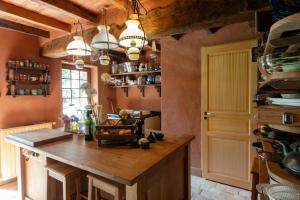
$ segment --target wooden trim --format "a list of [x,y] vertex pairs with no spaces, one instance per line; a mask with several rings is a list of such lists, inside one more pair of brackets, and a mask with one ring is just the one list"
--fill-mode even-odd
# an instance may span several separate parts
[[16,165],[18,179],[17,180],[18,190],[18,194],[19,200],[25,200],[26,185],[25,180],[25,159],[22,153],[22,148],[16,146],[16,155],[17,167]]
[[5,185],[9,183],[17,181],[17,177],[12,177],[14,178],[4,179],[0,179],[0,186]]
[[84,8],[70,1],[58,0],[39,0],[40,2],[44,2],[44,3],[68,13],[76,16],[94,23],[98,23],[98,18],[97,14],[95,14]]
[[28,10],[21,7],[10,4],[3,1],[0,1],[0,11],[22,18],[22,19],[30,22],[36,24],[48,27],[54,29],[67,32],[71,32],[71,25],[46,16],[33,11]]
[[51,32],[47,31],[33,27],[25,25],[18,23],[3,19],[0,19],[0,27],[1,27],[17,31],[28,34],[36,36],[38,36],[46,38],[50,38],[50,33]]
[[202,177],[202,173],[201,168],[195,167],[191,167],[191,175],[195,176]]

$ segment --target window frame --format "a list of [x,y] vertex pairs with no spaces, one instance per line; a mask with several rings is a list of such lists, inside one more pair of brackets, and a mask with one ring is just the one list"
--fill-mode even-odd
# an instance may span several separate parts
[[[79,81],[83,79],[80,79],[80,75],[79,74],[79,79],[72,79],[72,77],[69,78],[71,79],[66,79],[71,81],[71,88],[63,88],[62,83],[63,79],[64,79],[62,75],[62,70],[65,69],[71,70],[82,71],[87,72],[87,79],[86,81],[91,84],[91,70],[87,68],[82,69],[80,70],[75,68],[75,66],[63,64],[60,72],[61,74],[61,88],[60,86],[62,94],[61,100],[62,102],[61,106],[62,112],[62,114],[65,108],[64,107],[63,100],[66,99],[70,99],[72,104],[74,99],[88,98],[87,99],[89,98],[87,97],[80,97],[76,98],[75,96],[73,99],[72,94],[72,80],[79,80]],[[71,94],[71,98],[64,98],[63,95],[63,89],[65,89],[70,90]]]

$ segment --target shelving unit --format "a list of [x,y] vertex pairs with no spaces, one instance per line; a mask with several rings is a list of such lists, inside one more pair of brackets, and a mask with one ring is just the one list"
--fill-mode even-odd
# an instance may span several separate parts
[[[300,47],[300,12],[291,16],[285,18],[273,24],[270,30],[267,42],[264,46],[264,50],[262,56],[275,53],[279,53],[285,56],[289,53],[297,51]],[[258,123],[261,125],[267,125],[276,130],[285,131],[281,134],[288,134],[285,132],[300,134],[300,107],[273,105],[263,105],[259,104],[258,109]],[[269,73],[260,65],[260,71],[263,78],[262,82],[258,83],[257,99],[260,101],[264,101],[266,97],[271,95],[276,97],[281,94],[293,94],[300,93],[300,72],[284,72],[286,71]],[[293,186],[300,188],[300,179],[294,175],[290,173],[287,169],[282,167],[279,163],[274,162],[268,159],[264,160],[259,157],[259,161],[265,166],[259,166],[267,169],[269,177],[280,183]],[[271,144],[258,137],[257,140],[263,143],[263,151],[273,153],[273,148]]]
[[[50,71],[47,69],[43,69],[35,67],[36,68],[30,67],[32,68],[26,67],[20,67],[12,66],[9,64],[6,65],[7,73],[6,79],[7,85],[7,91],[6,95],[15,97],[18,96],[41,96],[41,95],[45,96],[50,95]],[[19,77],[23,74],[26,78],[22,79]],[[35,77],[34,80],[29,80],[31,79],[27,77]]]
[[[128,93],[129,88],[135,88],[139,89],[140,92],[143,97],[145,96],[145,88],[148,87],[154,87],[161,98],[161,84],[156,83],[154,84],[150,84],[132,85],[126,85],[116,86],[112,86],[110,87],[117,88],[122,88],[127,97],[128,97],[129,93],[129,91]],[[161,74],[161,70],[155,70],[151,71],[143,71],[131,72],[125,73],[111,74],[112,77],[117,77],[124,78],[127,76],[131,76],[137,77],[141,76],[154,75],[159,75]]]
[[138,88],[143,97],[145,96],[145,87],[151,87],[151,86],[155,87],[155,88],[158,93],[160,97],[161,95],[161,84],[150,84],[146,85],[133,85],[117,86],[112,86],[110,87],[117,88],[122,88],[127,97],[128,97],[128,90],[130,87],[134,87]]
[[153,74],[161,74],[161,70],[156,70],[152,71],[147,71],[133,72],[127,73],[115,74],[111,74],[112,77],[117,76],[125,76],[132,75],[141,76]]

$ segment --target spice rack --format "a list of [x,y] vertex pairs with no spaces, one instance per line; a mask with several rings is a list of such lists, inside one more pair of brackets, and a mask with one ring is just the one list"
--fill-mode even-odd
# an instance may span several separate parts
[[[121,85],[111,85],[111,87],[116,88],[122,88],[126,96],[128,97],[129,93],[129,88],[137,88],[140,92],[143,97],[145,96],[145,88],[148,87],[154,87],[161,98],[161,84],[159,83],[155,83],[155,81],[153,81],[153,82],[149,84],[145,84]],[[125,73],[111,74],[112,77],[116,77],[124,79],[129,76],[132,77],[138,77],[152,75],[161,75],[161,70],[155,70],[151,71],[145,71],[131,72]]]
[[30,61],[32,60],[18,61],[10,60],[6,65],[7,73],[6,71],[7,91],[6,95],[15,97],[18,96],[45,96],[50,95],[50,75],[49,66],[44,64],[40,64],[36,62]]

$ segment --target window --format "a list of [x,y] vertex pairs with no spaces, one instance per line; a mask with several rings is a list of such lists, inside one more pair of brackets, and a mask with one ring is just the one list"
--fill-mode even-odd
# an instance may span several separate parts
[[88,82],[88,72],[86,71],[81,71],[73,69],[63,68],[62,71],[62,100],[63,114],[65,114],[69,116],[74,115],[81,117],[81,114],[84,109],[85,106],[88,105],[88,100],[87,96],[84,91],[80,90],[80,86],[84,83]]

